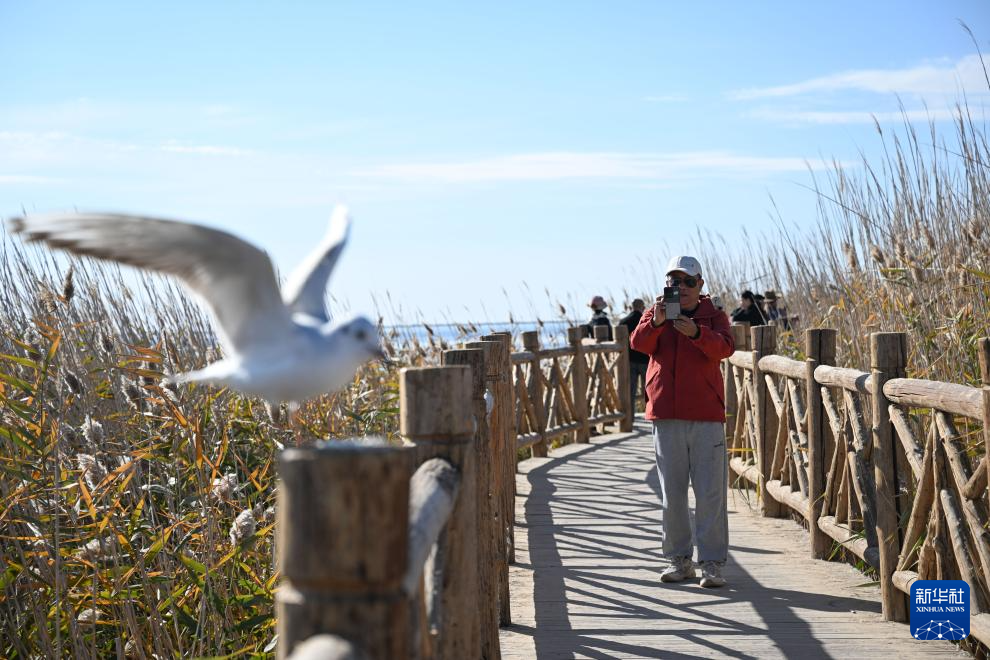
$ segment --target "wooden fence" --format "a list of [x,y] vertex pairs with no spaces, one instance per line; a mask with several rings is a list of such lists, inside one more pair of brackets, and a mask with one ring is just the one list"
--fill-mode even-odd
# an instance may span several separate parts
[[727,410],[726,441],[734,474],[756,487],[762,514],[781,517],[791,510],[803,518],[809,528],[811,556],[825,559],[836,542],[875,569],[879,577],[885,619],[907,621],[907,595],[916,579],[963,579],[971,591],[971,634],[984,644],[990,644],[990,546],[987,459],[990,442],[990,339],[979,340],[982,387],[904,378],[907,366],[907,335],[900,333],[872,333],[870,371],[836,367],[836,331],[826,329],[806,330],[805,362],[774,355],[776,327],[733,326],[737,350],[724,364]]
[[276,601],[279,658],[500,658],[498,626],[510,623],[508,567],[512,561],[516,462],[521,449],[544,456],[552,442],[588,442],[594,426],[618,422],[621,431],[631,431],[633,416],[629,388],[628,329],[618,324],[614,341],[606,341],[607,328],[596,328],[596,339],[583,339],[581,327],[571,328],[567,347],[541,349],[536,332],[522,334],[524,351],[513,353],[509,334],[497,333],[443,354],[441,367],[405,369],[400,374],[400,432],[407,447],[397,447],[363,441],[284,451],[280,457],[277,516],[277,559],[282,578]]

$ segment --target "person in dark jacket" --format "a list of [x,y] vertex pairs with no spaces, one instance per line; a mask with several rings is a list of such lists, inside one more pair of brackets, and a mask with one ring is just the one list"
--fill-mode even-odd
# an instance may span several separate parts
[[749,290],[744,290],[740,297],[740,306],[733,310],[731,317],[732,322],[748,322],[752,326],[767,324],[766,317],[758,302],[755,294]]
[[790,320],[785,309],[778,304],[778,297],[775,291],[771,289],[764,293],[765,304],[764,306],[768,322],[775,322],[780,327],[785,330],[790,330]]
[[[642,391],[645,395],[646,374],[650,356],[630,347],[629,351],[630,373],[630,385],[631,395],[630,400],[634,410],[636,409],[638,392]],[[627,327],[631,336],[638,325],[645,309],[645,302],[639,298],[635,298],[631,305],[632,311],[618,322]]]
[[661,574],[662,582],[678,582],[695,576],[687,490],[690,483],[695,495],[695,534],[702,571],[701,587],[719,587],[726,583],[720,571],[728,556],[728,531],[726,493],[727,465],[724,431],[725,413],[724,390],[720,362],[734,353],[734,343],[726,313],[715,308],[709,296],[700,295],[704,284],[700,263],[693,257],[677,256],[668,263],[666,285],[679,287],[681,314],[676,318],[667,320],[662,296],[657,297],[655,305],[644,313],[631,339],[631,347],[649,355],[646,418],[652,421],[661,495],[663,556],[671,563]]
[[586,335],[590,337],[594,337],[594,326],[598,325],[602,325],[608,328],[607,338],[609,341],[613,340],[613,332],[610,319],[605,309],[608,305],[602,296],[596,294],[592,299],[588,306],[592,309],[593,314],[589,322],[584,325]]

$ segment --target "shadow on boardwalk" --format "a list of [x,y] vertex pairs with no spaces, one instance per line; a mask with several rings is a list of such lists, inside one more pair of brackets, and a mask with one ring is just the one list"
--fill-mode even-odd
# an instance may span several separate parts
[[878,589],[849,565],[810,560],[806,533],[793,521],[763,519],[752,514],[742,492],[730,491],[730,557],[724,573],[730,584],[714,591],[701,588],[697,579],[676,585],[662,585],[658,579],[663,563],[660,557],[658,487],[647,423],[638,419],[636,433],[596,437],[591,445],[564,447],[549,458],[520,463],[517,521],[517,562],[512,571],[513,625],[501,632],[503,657],[571,658],[660,657],[808,658],[893,657],[966,656],[949,644],[911,640],[907,625],[881,621]]

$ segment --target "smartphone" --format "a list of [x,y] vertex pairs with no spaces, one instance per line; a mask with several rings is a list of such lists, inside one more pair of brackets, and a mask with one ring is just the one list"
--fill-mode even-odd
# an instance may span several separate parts
[[680,304],[680,292],[678,287],[664,287],[663,295],[665,315],[668,320],[672,320],[677,318],[681,315]]

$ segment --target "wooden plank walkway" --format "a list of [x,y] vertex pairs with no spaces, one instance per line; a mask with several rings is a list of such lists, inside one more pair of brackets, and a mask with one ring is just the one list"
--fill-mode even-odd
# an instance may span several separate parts
[[658,489],[649,423],[637,418],[635,433],[594,437],[590,445],[570,445],[552,452],[552,457],[527,460],[519,464],[515,566],[511,569],[512,625],[501,632],[502,658],[684,658],[707,657],[760,658],[971,658],[948,642],[925,642],[911,639],[908,625],[882,621],[879,588],[867,584],[868,578],[847,564],[810,559],[806,532],[794,520],[762,518],[752,512],[744,492],[729,490],[730,555],[724,572],[729,584],[721,589],[702,589],[696,580],[674,585],[661,584]]

